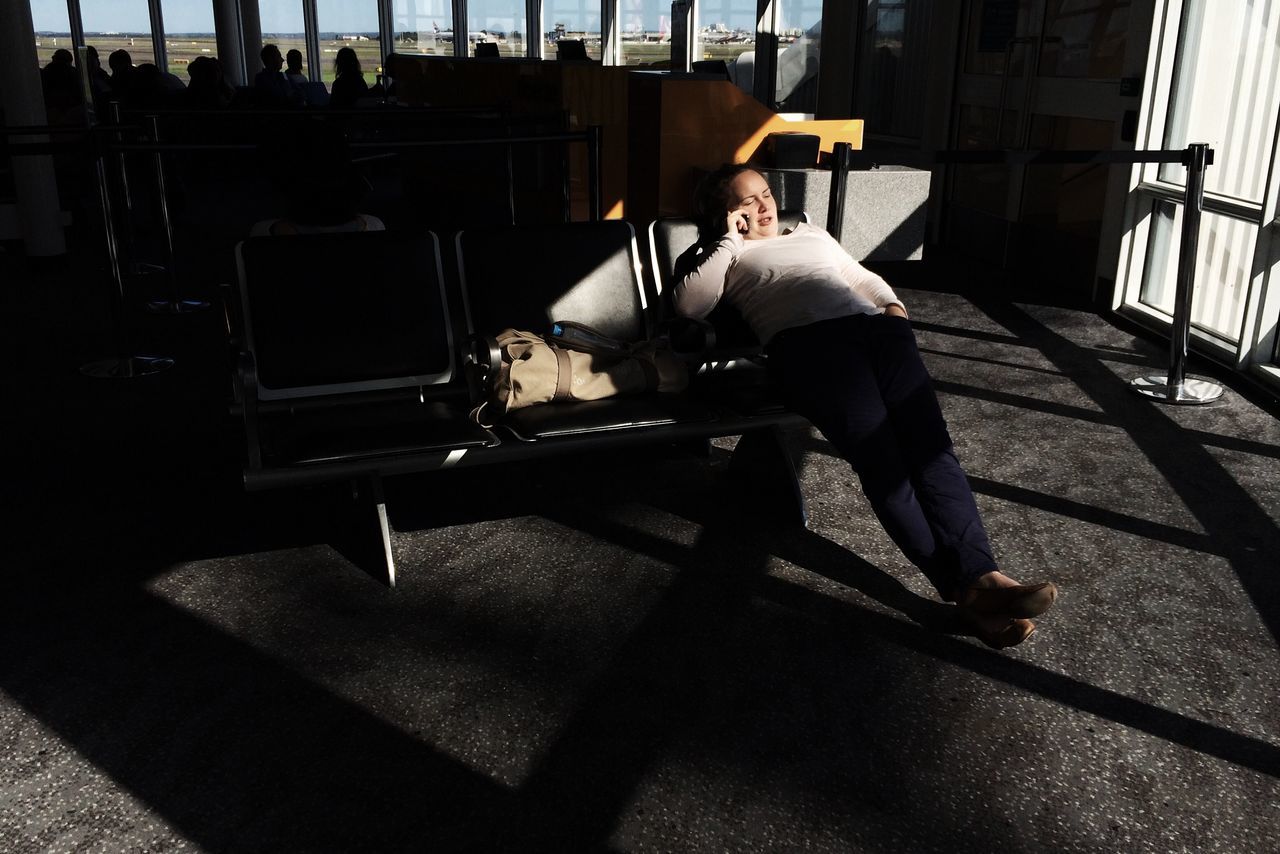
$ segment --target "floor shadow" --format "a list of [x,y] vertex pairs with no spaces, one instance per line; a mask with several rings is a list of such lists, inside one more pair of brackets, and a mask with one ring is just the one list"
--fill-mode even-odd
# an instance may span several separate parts
[[[1137,448],[1161,474],[1175,496],[1196,519],[1216,547],[1214,551],[1228,559],[1252,603],[1273,637],[1280,641],[1280,576],[1275,571],[1275,556],[1280,554],[1280,530],[1273,519],[1219,462],[1161,406],[1134,395],[1127,382],[1109,372],[1089,370],[1088,381],[1078,383],[1083,394],[1101,410],[1101,419],[1124,430]],[[1095,366],[1096,357],[1014,304],[982,298],[973,304],[987,316],[1022,340],[1035,341],[1046,358],[1063,370],[1079,376],[1080,365]]]
[[513,793],[356,704],[333,695],[279,662],[153,595],[134,589],[102,589],[69,594],[53,586],[9,601],[0,635],[6,653],[0,675],[4,693],[203,849],[249,851],[320,850],[420,850],[424,839],[448,851],[500,843],[517,809]]

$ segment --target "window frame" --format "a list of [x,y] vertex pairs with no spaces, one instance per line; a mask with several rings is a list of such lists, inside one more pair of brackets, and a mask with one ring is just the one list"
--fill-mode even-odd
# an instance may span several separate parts
[[[1261,203],[1216,192],[1205,191],[1203,206],[1205,213],[1253,224],[1258,230],[1248,265],[1249,273],[1239,340],[1233,341],[1193,324],[1190,331],[1192,346],[1209,357],[1256,377],[1272,387],[1280,388],[1280,342],[1276,327],[1280,322],[1280,197],[1277,177],[1280,172],[1280,115],[1271,131],[1271,156],[1266,166]],[[1160,164],[1139,164],[1131,170],[1112,309],[1120,315],[1163,334],[1170,334],[1172,316],[1140,301],[1146,273],[1147,248],[1151,238],[1154,205],[1156,200],[1185,205],[1185,186],[1160,178]],[[1157,150],[1163,146],[1176,90],[1178,64],[1191,37],[1183,25],[1188,6],[1196,0],[1158,0],[1149,50],[1137,147]]]

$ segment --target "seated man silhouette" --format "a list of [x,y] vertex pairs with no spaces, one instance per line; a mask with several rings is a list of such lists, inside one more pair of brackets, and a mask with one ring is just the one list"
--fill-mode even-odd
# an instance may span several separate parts
[[265,107],[282,107],[299,106],[302,102],[301,94],[282,71],[284,59],[277,45],[273,44],[265,44],[259,54],[264,67],[254,78],[254,87],[259,105]]
[[319,134],[298,139],[281,147],[277,153],[279,184],[286,198],[284,217],[257,222],[250,231],[250,236],[276,236],[385,230],[385,225],[377,216],[360,213],[359,208],[371,186],[352,162],[341,138]]

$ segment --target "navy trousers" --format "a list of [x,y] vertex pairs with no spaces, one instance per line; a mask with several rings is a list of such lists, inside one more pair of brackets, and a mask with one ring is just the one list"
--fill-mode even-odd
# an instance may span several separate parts
[[907,318],[859,314],[788,329],[776,335],[766,350],[789,407],[807,418],[852,466],[879,521],[906,557],[926,575],[945,600],[953,600],[957,591],[997,567],[966,476],[956,457],[942,413]]

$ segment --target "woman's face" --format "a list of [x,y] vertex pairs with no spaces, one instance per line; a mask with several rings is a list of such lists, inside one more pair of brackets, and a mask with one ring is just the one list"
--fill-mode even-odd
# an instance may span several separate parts
[[762,239],[774,237],[778,235],[777,206],[768,184],[761,175],[752,169],[738,174],[729,185],[731,211],[740,211],[747,220],[747,230],[743,233],[744,239]]

